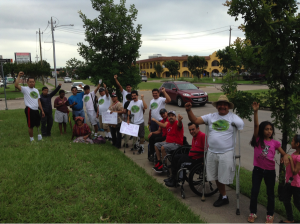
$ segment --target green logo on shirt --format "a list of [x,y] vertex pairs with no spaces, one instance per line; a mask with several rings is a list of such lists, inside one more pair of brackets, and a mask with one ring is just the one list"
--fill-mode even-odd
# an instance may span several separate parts
[[98,103],[100,105],[102,105],[104,103],[104,99],[100,99]]
[[30,97],[34,99],[37,99],[38,98],[38,94],[36,92],[32,91],[31,93],[30,91]]
[[131,110],[134,114],[135,113],[139,112],[140,108],[138,106],[134,105],[135,106],[132,106]]
[[213,130],[222,132],[223,131],[227,131],[229,128],[229,122],[225,120],[219,120],[212,123],[212,128]]
[[84,98],[84,102],[88,102],[90,98],[89,96],[85,96]]
[[151,110],[153,110],[157,108],[158,106],[159,105],[155,102],[151,104]]

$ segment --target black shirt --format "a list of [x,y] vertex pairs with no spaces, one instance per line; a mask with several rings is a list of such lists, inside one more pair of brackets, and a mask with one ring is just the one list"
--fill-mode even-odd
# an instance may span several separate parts
[[57,88],[49,94],[47,94],[46,96],[42,94],[41,93],[40,98],[41,104],[43,108],[45,114],[52,114],[52,109],[51,98],[58,92],[61,87],[62,86],[57,86]]

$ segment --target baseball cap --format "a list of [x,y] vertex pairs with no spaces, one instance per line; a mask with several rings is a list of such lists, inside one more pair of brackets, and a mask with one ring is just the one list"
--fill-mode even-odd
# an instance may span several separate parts
[[99,92],[104,91],[105,91],[105,88],[101,87],[100,89],[99,87]]
[[176,117],[176,112],[174,111],[169,111],[168,114],[170,114],[170,113],[175,115]]
[[159,112],[161,114],[163,114],[168,111],[164,108],[162,108]]

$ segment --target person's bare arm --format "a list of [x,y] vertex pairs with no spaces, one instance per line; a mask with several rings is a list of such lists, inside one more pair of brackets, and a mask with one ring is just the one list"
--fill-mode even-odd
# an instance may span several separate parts
[[254,132],[253,137],[254,135],[255,139],[258,137],[259,127],[258,115],[259,103],[255,102],[253,102],[252,105],[252,107],[254,111]]
[[20,79],[20,77],[24,75],[24,72],[20,71],[16,80],[15,81],[15,85],[14,83],[15,87],[15,88],[19,89],[21,92],[21,86],[19,85]]
[[150,137],[154,134],[160,134],[161,133],[161,129],[160,126],[158,130],[154,132],[150,132],[148,136],[148,139],[150,139]]
[[99,107],[97,107],[97,111],[96,118],[100,117],[99,116]]
[[100,85],[99,83],[97,87],[94,91],[94,92],[96,96],[98,89],[99,91]]
[[44,113],[42,105],[40,99],[38,99],[38,101],[39,107],[42,113],[42,117],[45,117],[45,113]]
[[151,123],[151,108],[149,111],[149,114],[148,125],[152,124]]
[[147,105],[145,101],[144,100],[144,95],[142,93],[141,98],[141,99],[143,103],[143,107],[146,111],[147,108]]
[[123,88],[119,82],[117,78],[119,76],[115,75],[114,74],[114,78],[118,87],[119,87],[120,91],[123,92]]
[[297,175],[299,173],[300,169],[300,162],[297,162],[295,165],[291,156],[289,156],[291,169],[293,174],[293,175]]
[[177,126],[180,128],[182,128],[183,124],[182,123],[183,118],[179,113],[178,116],[178,121]]
[[131,112],[132,111],[128,110],[127,122],[129,126],[130,120],[130,118]]
[[54,108],[57,108],[63,105],[63,103],[61,101],[58,103],[54,101]]
[[108,93],[107,87],[105,83],[103,83],[103,88],[104,86],[105,90],[106,97],[109,97],[109,91]]
[[186,111],[188,115],[189,120],[193,123],[195,124],[202,125],[200,124],[205,124],[205,123],[202,118],[203,117],[199,117],[197,118],[194,114],[191,109],[192,108],[192,104],[189,102],[185,104]]
[[166,97],[165,103],[170,103],[171,102],[171,98],[170,97],[166,92],[164,87],[163,86],[161,90],[164,95],[165,99]]
[[166,128],[166,127],[168,123],[169,122],[162,123],[158,121],[154,118],[150,119],[155,122],[160,126],[158,127],[165,128]]

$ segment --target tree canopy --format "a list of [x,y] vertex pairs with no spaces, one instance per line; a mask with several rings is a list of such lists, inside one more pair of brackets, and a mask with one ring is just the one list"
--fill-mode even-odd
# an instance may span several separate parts
[[177,61],[173,60],[168,60],[170,61],[166,61],[164,64],[165,66],[169,71],[171,76],[172,75],[175,79],[175,76],[177,76],[179,72],[178,72],[180,68],[179,65],[179,63]]
[[204,70],[207,66],[206,65],[206,59],[204,57],[200,57],[195,55],[196,56],[188,56],[188,68],[191,72],[191,73],[199,78],[200,78],[201,74],[203,74]]
[[154,69],[156,72],[159,78],[161,77],[161,75],[164,71],[164,69],[162,65],[160,64],[156,64],[155,66],[154,64]]

